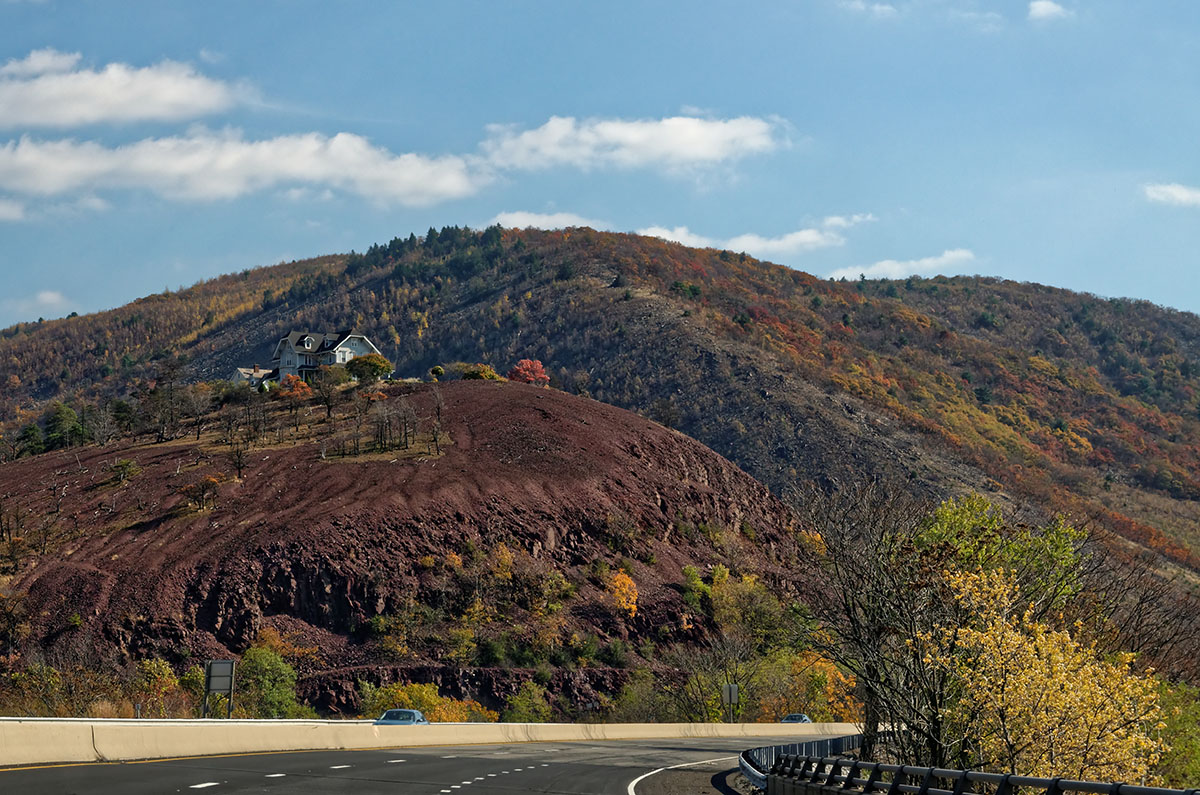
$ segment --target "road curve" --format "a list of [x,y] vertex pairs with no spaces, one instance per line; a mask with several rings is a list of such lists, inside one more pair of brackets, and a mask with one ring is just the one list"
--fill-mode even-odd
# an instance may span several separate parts
[[777,744],[779,738],[730,738],[722,739],[680,739],[461,746],[256,754],[137,762],[0,769],[0,792],[27,795],[160,795],[170,793],[222,795],[226,793],[319,794],[491,795],[525,792],[570,795],[629,795],[634,780],[639,794],[647,788],[645,774],[682,763],[727,759],[729,768],[736,765],[736,755],[747,746]]

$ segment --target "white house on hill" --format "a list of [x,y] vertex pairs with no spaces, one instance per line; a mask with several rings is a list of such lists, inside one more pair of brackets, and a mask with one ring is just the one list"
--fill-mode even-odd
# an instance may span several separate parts
[[382,352],[362,334],[348,330],[335,333],[303,332],[292,332],[278,342],[273,354],[272,366],[276,371],[274,378],[280,381],[289,374],[306,379],[322,365],[344,364],[359,356]]

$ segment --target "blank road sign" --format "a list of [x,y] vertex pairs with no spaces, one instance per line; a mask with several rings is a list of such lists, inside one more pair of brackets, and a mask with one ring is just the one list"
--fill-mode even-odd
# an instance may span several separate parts
[[228,694],[232,692],[234,680],[234,660],[213,660],[208,662],[207,667],[206,688],[207,692]]

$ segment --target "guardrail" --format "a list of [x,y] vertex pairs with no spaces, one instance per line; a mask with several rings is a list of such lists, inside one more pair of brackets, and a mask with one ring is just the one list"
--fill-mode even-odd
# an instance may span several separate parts
[[739,758],[739,766],[742,774],[752,785],[761,790],[766,790],[766,776],[780,758],[789,756],[824,757],[843,754],[861,747],[862,734],[856,734],[788,744],[755,748],[743,751]]
[[1087,793],[1091,795],[1198,795],[1198,789],[1182,790],[1150,787],[1120,783],[1092,782],[1058,778],[1043,778],[1005,774],[906,766],[861,761],[854,759],[804,755],[785,755],[777,757],[766,773],[765,789],[767,795],[829,795],[834,792],[849,795],[869,795],[876,792],[885,795],[1020,795],[1022,790],[1028,793],[1035,790],[1046,795],[1063,795],[1067,793]]

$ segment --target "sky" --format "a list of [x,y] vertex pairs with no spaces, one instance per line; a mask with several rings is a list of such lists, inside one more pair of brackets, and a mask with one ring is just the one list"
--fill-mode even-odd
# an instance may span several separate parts
[[985,274],[1200,311],[1200,4],[1192,0],[842,0],[574,2],[510,0],[407,2],[0,0],[0,325],[95,311],[241,269],[353,250],[444,225],[589,226],[741,251],[824,277]]

